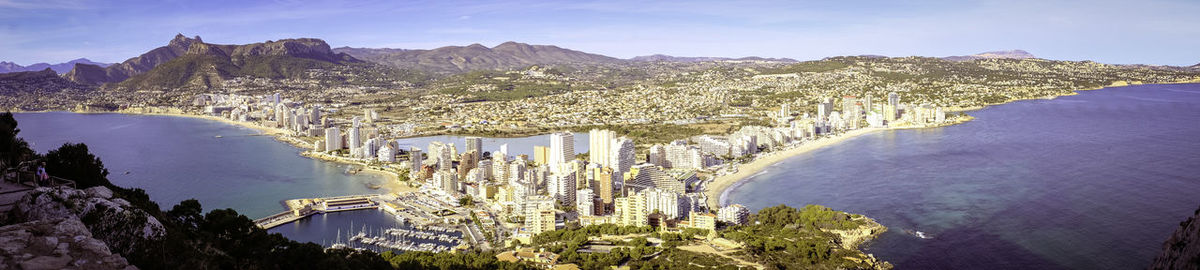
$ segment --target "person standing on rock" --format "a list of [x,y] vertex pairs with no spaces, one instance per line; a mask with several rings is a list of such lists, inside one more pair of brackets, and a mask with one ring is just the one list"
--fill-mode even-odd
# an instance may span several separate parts
[[45,169],[45,163],[41,162],[38,167],[37,170],[37,180],[35,184],[36,185],[40,186],[48,182],[49,176]]

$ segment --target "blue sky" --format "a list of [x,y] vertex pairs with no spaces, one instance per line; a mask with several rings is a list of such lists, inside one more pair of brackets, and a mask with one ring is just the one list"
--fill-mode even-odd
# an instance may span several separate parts
[[0,0],[0,60],[28,65],[37,62],[61,62],[81,57],[104,62],[119,62],[165,44],[177,33],[202,37],[207,43],[238,44],[297,37],[318,37],[335,46],[423,49],[475,43],[492,46],[508,40],[537,44],[546,44],[622,58],[659,53],[682,56],[748,56],[785,57],[806,60],[842,55],[876,54],[892,56],[942,56],[971,54],[991,50],[1024,49],[1044,59],[1093,60],[1105,63],[1184,65],[1200,64],[1200,0],[1096,1],[700,1],[644,3],[640,1],[515,1],[493,2],[467,1],[142,1]]

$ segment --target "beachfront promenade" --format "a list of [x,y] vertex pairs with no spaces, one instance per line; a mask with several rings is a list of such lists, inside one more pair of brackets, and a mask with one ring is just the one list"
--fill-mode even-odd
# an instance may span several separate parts
[[285,211],[266,217],[258,219],[254,221],[257,226],[264,229],[268,229],[302,219],[312,215],[330,212],[334,212],[367,209],[378,209],[380,204],[379,199],[381,195],[375,194],[369,195],[355,195],[332,197],[287,200],[285,203],[289,209]]

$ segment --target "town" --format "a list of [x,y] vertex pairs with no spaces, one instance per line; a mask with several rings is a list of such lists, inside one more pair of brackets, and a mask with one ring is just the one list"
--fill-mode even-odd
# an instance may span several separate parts
[[[709,184],[717,177],[737,172],[740,164],[751,162],[755,157],[855,130],[937,126],[960,122],[959,118],[949,119],[941,106],[904,104],[897,93],[890,93],[879,101],[870,96],[825,97],[814,115],[794,113],[786,103],[775,113],[773,126],[746,126],[728,135],[700,135],[688,139],[650,145],[638,152],[637,142],[610,130],[594,129],[586,133],[554,132],[543,145],[534,147],[533,156],[512,154],[506,144],[493,151],[485,151],[480,137],[466,137],[460,142],[433,142],[422,149],[395,140],[405,132],[376,124],[381,120],[377,112],[368,109],[347,119],[334,118],[335,109],[293,101],[278,94],[255,96],[204,94],[196,97],[193,109],[209,116],[280,130],[280,139],[312,149],[303,154],[320,159],[352,164],[393,175],[392,179],[416,190],[357,200],[357,204],[383,209],[402,220],[422,227],[461,228],[463,237],[483,248],[529,246],[536,235],[570,226],[609,224],[675,230],[692,228],[714,233],[718,227],[746,223],[750,210],[738,204],[722,206],[710,203]],[[350,205],[343,199],[288,203],[289,209],[269,222],[292,216],[292,220],[320,211],[335,211],[331,205]],[[588,151],[577,155],[575,140],[587,140]]]

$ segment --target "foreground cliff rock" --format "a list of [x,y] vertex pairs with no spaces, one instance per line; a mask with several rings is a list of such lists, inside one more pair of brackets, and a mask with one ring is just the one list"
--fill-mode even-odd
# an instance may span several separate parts
[[41,269],[138,269],[129,264],[122,256],[111,253],[103,241],[93,238],[92,234],[80,220],[73,217],[32,221],[0,227],[0,269],[24,269],[28,270]]
[[1180,227],[1163,245],[1163,251],[1154,261],[1149,269],[1200,269],[1200,209],[1197,209],[1193,216],[1180,223]]
[[132,207],[128,201],[113,197],[113,192],[105,187],[94,187],[82,190],[65,187],[48,188],[42,187],[30,192],[16,204],[11,212],[8,220],[16,222],[25,222],[70,219],[76,219],[85,224],[91,235],[107,244],[113,252],[124,254],[138,250],[140,243],[161,239],[166,233],[165,227],[157,219],[140,209]]

